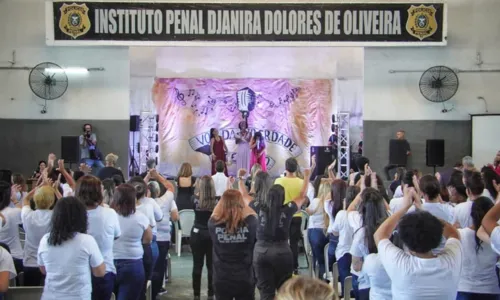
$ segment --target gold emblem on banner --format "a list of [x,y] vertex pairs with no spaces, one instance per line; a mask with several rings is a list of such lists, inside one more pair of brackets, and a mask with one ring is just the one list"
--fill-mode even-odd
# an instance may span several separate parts
[[61,15],[59,22],[59,27],[62,32],[74,39],[86,34],[90,29],[91,25],[90,20],[88,16],[88,8],[85,3],[80,5],[74,3],[70,5],[64,4],[60,7]]
[[406,25],[406,29],[409,34],[421,40],[421,41],[428,37],[432,36],[437,30],[438,24],[435,16],[436,14],[436,10],[433,5],[427,6],[423,5],[417,6],[412,5],[408,10],[408,19]]

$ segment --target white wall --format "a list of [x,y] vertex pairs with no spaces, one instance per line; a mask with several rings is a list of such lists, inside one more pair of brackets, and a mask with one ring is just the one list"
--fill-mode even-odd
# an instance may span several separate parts
[[421,73],[388,74],[389,69],[409,69],[424,70],[432,66],[441,65],[459,69],[479,69],[475,64],[477,51],[481,52],[484,63],[481,69],[500,69],[500,20],[498,16],[500,12],[500,0],[448,0],[448,47],[420,48],[365,48],[364,99],[364,120],[470,120],[469,114],[480,113],[485,113],[484,103],[476,99],[480,96],[484,97],[488,103],[489,113],[500,113],[500,90],[499,86],[500,78],[500,73],[481,73],[459,74],[460,85],[457,94],[445,104],[448,109],[455,107],[453,111],[442,114],[443,105],[430,103],[421,95],[418,85]]
[[0,118],[35,119],[96,119],[121,120],[129,118],[129,84],[130,72],[128,47],[105,47],[45,47],[45,2],[41,0],[2,0],[0,4],[0,66],[9,66],[9,62],[12,58],[12,51],[16,51],[17,66],[27,66],[32,67],[39,63],[47,61],[56,63],[63,67],[105,67],[105,72],[93,72],[85,76],[79,75],[68,75],[69,83],[68,89],[63,97],[49,102],[46,115],[39,112],[44,101],[36,97],[32,92],[28,84],[29,71],[17,70],[0,70]]

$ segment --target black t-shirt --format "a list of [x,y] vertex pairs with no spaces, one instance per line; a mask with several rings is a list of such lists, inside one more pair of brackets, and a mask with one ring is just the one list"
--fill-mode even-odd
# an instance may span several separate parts
[[290,226],[293,216],[298,210],[297,204],[293,201],[283,206],[282,206],[278,223],[278,225],[273,233],[266,232],[267,217],[265,212],[260,209],[260,205],[255,205],[250,204],[252,208],[257,212],[259,220],[257,231],[257,241],[288,241],[289,237],[290,230]]
[[201,209],[199,206],[199,200],[196,198],[194,198],[194,210],[195,216],[194,225],[193,227],[198,229],[201,230],[207,230],[208,228],[208,222],[213,212],[213,210]]
[[100,169],[97,175],[97,176],[100,180],[104,180],[110,178],[111,178],[115,175],[120,175],[124,182],[124,177],[122,171],[114,167],[105,167],[101,169]]
[[216,281],[215,284],[219,284],[223,283],[225,287],[238,289],[238,283],[245,282],[252,284],[254,279],[252,266],[253,258],[253,252],[256,235],[258,220],[253,214],[244,219],[245,226],[241,227],[233,234],[226,232],[226,223],[216,224],[211,218],[208,223],[209,232],[213,246],[213,275]]

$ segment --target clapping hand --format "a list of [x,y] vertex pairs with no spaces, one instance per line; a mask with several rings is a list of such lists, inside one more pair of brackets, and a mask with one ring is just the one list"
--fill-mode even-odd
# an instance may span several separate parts
[[81,163],[79,169],[86,174],[89,174],[91,171],[92,170],[90,166],[84,163]]
[[238,177],[240,178],[245,176],[247,172],[245,169],[239,169],[238,172]]

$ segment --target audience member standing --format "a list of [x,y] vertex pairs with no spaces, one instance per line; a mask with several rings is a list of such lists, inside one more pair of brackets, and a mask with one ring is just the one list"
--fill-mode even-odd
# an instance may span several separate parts
[[23,269],[23,251],[20,240],[19,233],[19,226],[22,222],[21,217],[21,209],[17,207],[9,207],[11,200],[11,191],[10,184],[4,181],[0,181],[0,213],[5,217],[6,223],[0,230],[0,242],[5,243],[9,247],[18,275]]
[[221,300],[253,300],[255,291],[254,275],[252,265],[257,226],[257,219],[254,211],[246,205],[240,192],[236,190],[227,190],[224,194],[214,210],[214,212],[208,223],[209,232],[213,246],[213,280],[215,295],[216,299]]
[[122,171],[116,167],[116,163],[119,157],[115,154],[111,153],[106,155],[105,160],[106,164],[104,168],[100,169],[97,175],[97,176],[100,180],[104,180],[110,178],[111,178],[115,175],[121,176],[124,182],[124,177]]
[[193,200],[192,198],[194,194],[195,185],[196,179],[192,173],[192,166],[188,163],[183,163],[179,171],[177,179],[177,192],[176,203],[179,211],[186,209],[193,209]]
[[446,185],[449,197],[450,205],[454,207],[459,204],[467,201],[467,195],[466,188],[463,181],[463,172],[459,170],[454,170],[450,176],[450,179]]
[[228,185],[228,182],[229,178],[224,174],[225,166],[225,162],[218,160],[215,165],[216,170],[216,174],[212,176],[212,178],[214,182],[216,194],[217,197],[221,197],[222,195],[226,190]]
[[472,300],[476,299],[487,300],[496,300],[500,299],[500,290],[496,270],[496,266],[499,256],[494,251],[489,243],[482,242],[476,235],[486,214],[493,206],[491,200],[485,197],[480,197],[473,202],[471,210],[471,217],[474,224],[470,227],[464,228],[459,230],[463,251],[463,263],[458,288],[457,300]]
[[488,198],[493,202],[494,202],[497,197],[498,193],[495,186],[497,183],[500,184],[500,175],[495,172],[492,168],[486,166],[484,167],[483,167],[481,171],[483,179],[485,186],[485,188],[482,195]]
[[[24,198],[21,216],[22,221],[25,232],[24,257],[23,263],[24,267],[24,286],[42,286],[44,279],[37,262],[37,255],[40,241],[44,235],[50,231],[50,223],[53,211],[49,209],[51,208],[55,202],[54,188],[46,185],[32,191],[28,196]],[[32,195],[36,210],[32,210],[30,204],[30,199]]]
[[[408,209],[413,205],[412,201],[419,198],[413,190],[412,197],[408,197],[404,207],[385,220],[383,224],[379,226],[374,236],[378,251],[378,255],[384,267],[392,282],[392,298],[399,300],[421,299],[444,300],[456,300],[458,284],[462,267],[463,252],[458,231],[451,225],[446,222],[442,222],[427,211],[418,211],[407,214]],[[396,227],[402,242],[408,251],[403,250],[395,246],[389,239]],[[442,252],[437,256],[431,252],[440,244],[443,235],[448,239]]]
[[163,213],[161,209],[153,199],[146,197],[147,190],[147,186],[143,178],[139,176],[137,176],[130,179],[129,182],[136,190],[136,199],[137,197],[136,207],[137,211],[142,212],[149,219],[152,230],[153,238],[151,244],[143,244],[144,250],[144,254],[143,259],[145,274],[146,277],[144,282],[142,298],[145,299],[146,295],[147,281],[152,280],[152,273],[159,255],[159,249],[156,241],[157,233],[156,223],[161,221],[163,217]]
[[86,175],[77,182],[75,190],[75,197],[81,201],[87,208],[88,220],[88,234],[94,238],[98,245],[104,260],[106,268],[106,273],[104,277],[92,277],[92,300],[109,299],[114,289],[116,274],[116,269],[114,264],[113,249],[113,244],[115,239],[119,238],[121,232],[117,213],[112,209],[102,206],[103,200],[101,182],[97,177]]
[[96,277],[104,277],[106,270],[104,260],[95,239],[90,235],[86,234],[88,221],[86,208],[76,197],[67,197],[59,200],[55,206],[51,221],[51,231],[41,239],[38,251],[38,265],[46,277],[42,299],[46,300],[59,299],[85,299],[90,300],[92,290],[91,273]]
[[[160,175],[155,169],[151,170],[146,178],[150,177],[151,179],[156,180],[148,182],[148,197],[155,199],[155,200],[163,212],[163,219],[159,222],[157,222],[157,242],[159,251],[159,255],[153,272],[152,281],[152,297],[154,300],[162,288],[163,281],[167,266],[167,258],[170,245],[171,231],[171,221],[174,222],[178,221],[178,212],[176,204],[174,200],[174,193],[175,189],[172,183],[171,183]],[[160,196],[160,192],[161,190],[159,184],[162,184],[166,190],[164,194]]]
[[119,185],[114,194],[111,208],[117,211],[120,228],[122,232],[121,236],[114,242],[113,248],[114,262],[117,273],[115,287],[115,293],[118,300],[136,300],[140,299],[145,278],[143,259],[144,250],[143,245],[150,245],[153,236],[149,220],[144,214],[136,210],[136,190],[132,185],[126,184]]
[[454,211],[454,219],[453,223],[459,228],[464,228],[472,226],[473,224],[471,216],[471,210],[473,201],[482,196],[484,189],[484,184],[480,172],[465,171],[463,179],[466,189],[468,200],[455,206]]
[[290,201],[286,202],[285,189],[280,185],[274,185],[269,191],[266,197],[262,199],[257,212],[259,220],[259,225],[257,229],[257,241],[254,251],[253,264],[257,280],[257,286],[259,290],[261,300],[270,300],[274,299],[277,289],[287,280],[292,276],[295,267],[293,254],[288,243],[291,231],[290,226],[292,222],[293,216],[299,209],[305,201],[305,197],[308,187],[308,182],[310,174],[310,170],[305,170],[306,178],[301,182],[302,186],[297,196]]
[[335,295],[334,291],[331,286],[319,280],[310,278],[303,276],[297,276],[284,283],[276,296],[276,300],[328,300],[335,299]]
[[[294,158],[288,158],[285,163],[286,173],[285,177],[282,177],[275,180],[275,184],[281,185],[283,187],[285,194],[285,199],[284,206],[293,200],[299,198],[301,188],[304,184],[302,179],[299,178],[295,175],[299,168],[298,161]],[[291,221],[289,235],[289,244],[293,255],[294,273],[298,275],[298,244],[302,237],[301,227],[302,219],[300,210],[302,206],[298,206],[296,212]],[[309,188],[309,184],[307,181],[307,188]]]
[[214,184],[212,177],[208,176],[204,176],[200,179],[199,186],[199,193],[197,197],[194,201],[194,208],[195,216],[194,225],[191,231],[190,240],[193,257],[192,285],[195,299],[200,299],[201,280],[204,262],[207,268],[208,290],[208,295],[209,299],[213,299],[214,294],[212,280],[212,243],[208,228],[208,222],[217,203]]

